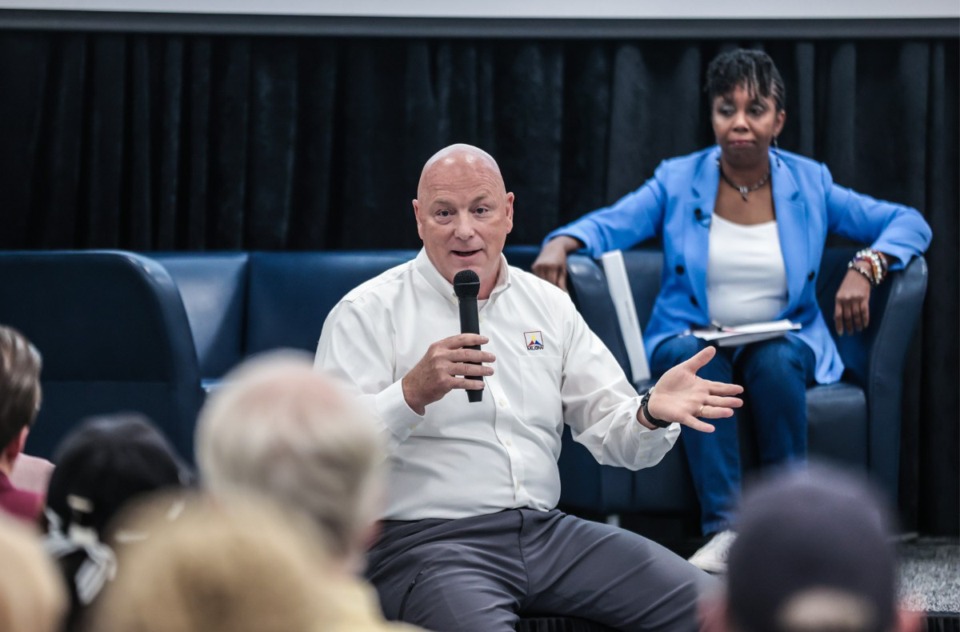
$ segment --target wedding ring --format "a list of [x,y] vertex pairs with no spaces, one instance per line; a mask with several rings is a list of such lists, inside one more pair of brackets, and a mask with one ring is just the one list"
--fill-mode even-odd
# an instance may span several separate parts
[[700,407],[696,416],[699,417],[703,416],[702,415],[702,412],[704,408],[705,404],[702,404]]

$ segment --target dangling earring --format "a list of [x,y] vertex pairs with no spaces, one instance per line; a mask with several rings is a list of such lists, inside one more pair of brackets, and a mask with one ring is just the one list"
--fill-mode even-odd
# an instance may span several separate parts
[[778,168],[781,166],[780,157],[779,153],[778,140],[776,136],[773,139],[773,152],[775,156],[776,160],[776,164]]

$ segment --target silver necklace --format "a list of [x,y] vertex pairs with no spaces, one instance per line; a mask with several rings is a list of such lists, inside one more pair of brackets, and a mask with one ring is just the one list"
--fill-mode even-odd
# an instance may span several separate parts
[[726,175],[719,160],[717,162],[721,177],[728,185],[739,192],[744,201],[748,201],[748,194],[761,188],[768,182],[770,175],[769,169],[760,180],[753,184],[748,186],[742,186],[735,183]]

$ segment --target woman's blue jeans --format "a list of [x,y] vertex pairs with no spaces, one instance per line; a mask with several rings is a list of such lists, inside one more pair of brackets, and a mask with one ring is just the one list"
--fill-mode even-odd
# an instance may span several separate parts
[[[714,359],[697,374],[704,379],[742,384],[744,405],[749,411],[756,435],[761,465],[766,466],[806,459],[807,449],[806,388],[814,382],[815,360],[813,352],[806,344],[791,335],[740,347],[720,348]],[[701,507],[701,525],[704,535],[728,529],[732,525],[735,505],[739,498],[742,477],[739,450],[737,414],[730,418],[713,420],[716,430],[710,434],[683,428],[681,435],[694,485]],[[693,336],[684,334],[664,341],[655,349],[651,359],[651,371],[656,376],[693,356],[708,344]]]

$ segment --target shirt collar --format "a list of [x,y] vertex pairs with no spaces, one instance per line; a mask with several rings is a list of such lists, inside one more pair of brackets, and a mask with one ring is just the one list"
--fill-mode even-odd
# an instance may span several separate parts
[[[424,247],[422,247],[414,261],[414,266],[433,289],[456,304],[457,298],[452,284],[442,276],[429,259]],[[500,264],[497,282],[491,294],[490,299],[502,292],[510,286],[510,275],[509,266],[505,257],[501,251],[500,256]]]

